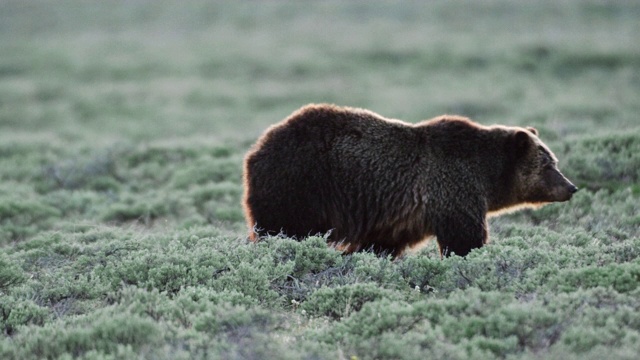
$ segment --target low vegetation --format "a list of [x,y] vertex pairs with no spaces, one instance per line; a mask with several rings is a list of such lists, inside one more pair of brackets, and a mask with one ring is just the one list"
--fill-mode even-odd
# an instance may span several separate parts
[[[395,4],[373,2],[271,3],[140,1],[114,3],[58,1],[43,3],[3,2],[0,11],[0,203],[0,359],[222,358],[227,359],[543,359],[634,359],[640,351],[640,103],[640,48],[635,47],[640,6],[633,2],[602,3],[593,1],[535,2],[479,1],[461,8],[456,2]],[[570,202],[491,219],[491,244],[463,257],[440,259],[435,243],[395,261],[363,252],[346,256],[328,247],[321,235],[300,242],[276,236],[255,244],[247,241],[241,205],[243,155],[263,130],[307,102],[329,102],[369,108],[386,116],[415,121],[447,112],[471,116],[478,122],[534,126],[560,159],[560,169],[581,189]]]

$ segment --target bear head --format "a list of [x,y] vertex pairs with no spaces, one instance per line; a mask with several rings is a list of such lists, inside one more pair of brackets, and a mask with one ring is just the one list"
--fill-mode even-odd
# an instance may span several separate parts
[[535,205],[553,202],[561,202],[570,200],[572,196],[578,189],[575,185],[568,180],[560,171],[557,166],[558,160],[551,150],[538,138],[537,129],[529,127],[524,129],[515,129],[512,138],[515,145],[515,190],[519,202]]

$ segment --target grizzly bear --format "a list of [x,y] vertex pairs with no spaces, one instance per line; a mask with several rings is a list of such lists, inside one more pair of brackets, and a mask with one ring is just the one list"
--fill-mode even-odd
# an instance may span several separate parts
[[406,249],[415,247],[431,236],[435,236],[442,256],[456,255],[463,256],[487,243],[488,231],[486,216],[509,210],[569,200],[578,189],[558,170],[556,157],[538,137],[537,131],[532,127],[483,126],[463,117],[445,115],[415,124],[385,118],[368,110],[321,104],[312,104],[299,109],[283,121],[269,128],[246,155],[244,166],[244,193],[243,204],[251,240],[255,241],[262,236],[281,234],[298,239],[317,234],[326,234],[328,242],[347,253],[369,250],[382,255],[400,256]]

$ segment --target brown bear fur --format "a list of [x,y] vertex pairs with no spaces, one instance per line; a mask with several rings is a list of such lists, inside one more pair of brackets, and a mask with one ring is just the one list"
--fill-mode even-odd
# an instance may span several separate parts
[[282,234],[300,239],[310,235],[329,233],[328,242],[348,253],[363,250],[395,256],[435,235],[442,255],[447,256],[452,253],[463,256],[487,242],[487,215],[520,207],[534,207],[545,203],[569,200],[577,188],[558,171],[556,156],[538,139],[536,129],[494,125],[488,127],[477,124],[464,117],[444,115],[415,125],[396,120],[386,119],[370,111],[323,104],[304,106],[280,123],[269,128],[246,156],[244,166],[244,209],[251,239],[255,241],[261,236]]

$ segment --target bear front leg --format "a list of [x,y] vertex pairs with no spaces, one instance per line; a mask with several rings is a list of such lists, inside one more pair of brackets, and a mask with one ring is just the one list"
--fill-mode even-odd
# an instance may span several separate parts
[[440,251],[441,257],[447,257],[454,253],[459,256],[465,256],[473,249],[482,247],[487,241],[488,235],[486,217],[482,216],[472,217],[467,214],[463,215],[440,218],[435,227],[435,233]]

